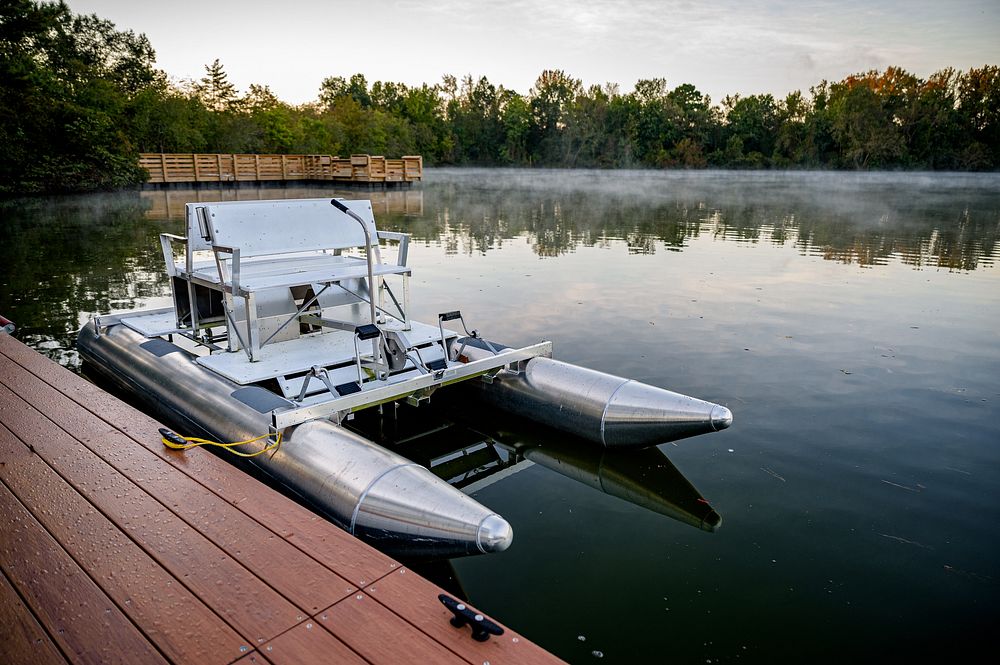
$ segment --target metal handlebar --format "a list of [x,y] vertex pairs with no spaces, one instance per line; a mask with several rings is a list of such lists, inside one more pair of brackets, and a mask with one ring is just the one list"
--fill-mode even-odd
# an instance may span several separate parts
[[[361,225],[366,241],[366,260],[368,277],[370,313],[370,322],[372,326],[377,326],[377,319],[375,301],[375,286],[371,251],[372,241],[370,230],[364,220],[358,215],[351,210],[342,202],[334,198],[330,200],[333,206],[356,221]],[[379,339],[373,338],[373,360],[377,369],[380,364],[379,359]]]

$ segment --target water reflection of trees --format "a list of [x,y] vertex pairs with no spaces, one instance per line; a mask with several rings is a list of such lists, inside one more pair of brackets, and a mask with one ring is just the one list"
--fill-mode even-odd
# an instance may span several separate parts
[[142,193],[150,219],[181,219],[184,201],[339,196],[371,198],[381,228],[410,232],[417,241],[439,245],[448,253],[482,254],[502,247],[515,238],[526,238],[538,257],[555,257],[582,247],[609,247],[622,242],[630,254],[652,254],[659,250],[680,251],[702,235],[725,241],[793,246],[801,253],[849,264],[877,266],[896,260],[916,268],[935,267],[967,271],[992,262],[997,243],[998,203],[987,187],[927,187],[947,176],[857,177],[816,174],[762,174],[702,173],[690,176],[652,172],[589,172],[464,170],[430,178],[420,189],[380,192],[311,188],[168,191]]
[[[555,257],[580,247],[623,248],[632,255],[684,250],[702,237],[737,243],[785,246],[803,254],[849,264],[874,267],[896,262],[915,267],[967,271],[993,265],[1000,229],[1000,204],[993,186],[912,187],[912,174],[886,186],[871,186],[845,175],[836,177],[698,174],[697,178],[641,172],[588,174],[584,187],[568,186],[571,176],[518,172],[517,178],[492,176],[481,183],[440,177],[400,196],[373,197],[380,228],[412,233],[415,242],[439,246],[449,253],[484,254],[513,242],[527,243],[539,257]],[[182,232],[183,200],[330,196],[329,189],[290,189],[283,191],[152,192],[6,201],[0,204],[0,312],[17,322],[21,338],[68,365],[76,364],[71,350],[81,320],[94,313],[129,309],[168,292],[157,235],[162,231]],[[370,192],[335,192],[353,198],[369,197]]]
[[0,227],[0,264],[5,267],[0,285],[0,310],[18,324],[18,337],[68,366],[77,364],[73,350],[82,317],[95,313],[134,308],[141,301],[166,293],[168,288],[157,235],[162,231],[177,232],[180,224],[153,223],[144,219],[145,203],[135,193],[10,201],[0,204],[3,223]]
[[913,211],[902,211],[885,215],[873,226],[859,225],[849,220],[835,218],[800,226],[797,243],[803,253],[818,254],[830,260],[867,266],[885,265],[893,260],[918,268],[940,267],[952,270],[971,271],[982,265],[992,265],[998,238],[998,218],[996,210],[980,210],[973,216],[967,208],[958,212],[942,210],[921,210],[919,219],[913,215]]
[[580,247],[606,247],[622,241],[630,254],[653,254],[659,249],[679,251],[703,234],[724,241],[794,246],[801,253],[849,264],[880,266],[895,260],[916,268],[935,267],[967,271],[992,264],[996,250],[1000,204],[986,189],[930,194],[891,186],[828,191],[818,187],[766,187],[756,193],[739,190],[682,191],[645,197],[634,191],[627,195],[604,191],[595,194],[581,190],[459,186],[456,182],[426,187],[428,213],[421,218],[399,219],[398,226],[426,242],[441,242],[449,252],[482,253],[499,248],[515,237],[527,237],[536,255],[552,258]]

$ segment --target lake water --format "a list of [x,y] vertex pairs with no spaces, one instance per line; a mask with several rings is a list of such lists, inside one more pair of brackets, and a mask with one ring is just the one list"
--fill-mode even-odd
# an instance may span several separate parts
[[[427,170],[424,183],[411,190],[371,193],[380,227],[412,233],[413,317],[433,321],[437,312],[457,309],[488,338],[514,345],[552,339],[555,357],[728,405],[736,416],[731,429],[622,458],[579,453],[551,433],[499,425],[509,436],[553,452],[486,478],[468,477],[470,493],[514,524],[515,544],[502,554],[456,560],[443,570],[473,603],[572,663],[923,661],[935,655],[975,662],[977,647],[992,646],[1000,609],[1000,177],[995,175]],[[157,234],[181,231],[184,201],[343,195],[360,199],[370,193],[332,189],[277,188],[126,193],[0,203],[0,312],[19,324],[18,337],[71,368],[80,362],[72,346],[78,326],[95,313],[168,303]],[[498,428],[482,414],[462,412],[463,424],[486,433]],[[691,525],[713,508],[723,519],[715,533]],[[674,518],[648,508],[654,500],[674,506]],[[432,435],[419,445],[449,447]]]

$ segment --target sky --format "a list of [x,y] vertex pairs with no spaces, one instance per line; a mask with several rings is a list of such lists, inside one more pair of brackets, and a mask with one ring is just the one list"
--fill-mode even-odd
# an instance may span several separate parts
[[491,82],[526,95],[543,69],[560,69],[587,85],[615,83],[628,93],[639,79],[665,78],[669,87],[690,83],[717,102],[727,95],[769,93],[781,97],[794,90],[806,91],[821,80],[837,81],[850,74],[894,65],[922,77],[949,66],[958,69],[1000,64],[1000,0],[629,0],[482,0],[238,0],[66,0],[75,14],[95,13],[122,28],[147,34],[157,54],[157,65],[176,81],[202,78],[206,65],[218,58],[241,93],[252,83],[267,85],[281,99],[294,105],[316,100],[323,78],[363,73],[369,81],[393,81],[413,85],[440,83],[443,74],[485,76]]

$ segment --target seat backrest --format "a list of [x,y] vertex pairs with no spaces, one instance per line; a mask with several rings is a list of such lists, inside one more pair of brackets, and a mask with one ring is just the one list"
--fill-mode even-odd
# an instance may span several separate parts
[[[242,256],[248,257],[311,251],[364,247],[366,243],[364,231],[358,222],[333,206],[328,198],[255,201],[240,201],[196,204],[189,208],[188,233],[190,251],[201,249],[198,245],[204,243],[204,249],[209,249],[211,244],[239,248]],[[353,200],[343,202],[366,223],[373,245],[377,245],[378,241],[371,204],[369,200]],[[210,240],[205,239],[197,208],[204,208],[204,219],[207,223]]]

